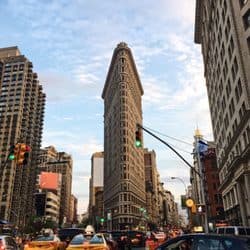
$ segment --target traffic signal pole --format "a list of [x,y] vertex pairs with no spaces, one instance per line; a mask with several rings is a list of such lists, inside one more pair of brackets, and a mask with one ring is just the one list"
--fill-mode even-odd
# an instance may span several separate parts
[[[201,185],[201,197],[202,197],[204,202],[205,202],[205,198],[204,183],[204,174],[203,176],[201,169],[199,164],[199,171],[199,172],[179,153],[170,145],[165,141],[160,138],[150,131],[142,126],[142,125],[137,123],[136,127],[143,130],[161,142],[173,151],[178,157],[182,159],[186,164],[191,169],[199,176]],[[205,205],[204,224],[205,224],[204,227],[205,233],[208,233],[208,222],[207,209]],[[200,158],[199,158],[198,159],[200,165]],[[199,157],[199,152],[198,155],[198,158]]]
[[137,124],[137,127],[143,130],[158,140],[164,144],[168,147],[183,160],[188,166],[190,168],[200,177],[202,176],[200,174],[186,159],[179,153],[170,145],[165,141],[160,138],[150,131],[142,126],[143,125]]

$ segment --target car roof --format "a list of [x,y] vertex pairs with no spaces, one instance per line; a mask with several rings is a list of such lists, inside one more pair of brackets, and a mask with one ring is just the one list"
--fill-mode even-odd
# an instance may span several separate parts
[[0,238],[10,237],[14,238],[10,235],[8,234],[2,234],[4,235],[0,235]]
[[245,235],[238,236],[238,235],[219,234],[211,233],[195,233],[191,234],[184,234],[180,236],[178,236],[170,240],[179,239],[177,238],[182,239],[180,238],[184,239],[192,237],[195,238],[210,238],[208,237],[215,238],[219,238],[232,239],[236,239],[249,240],[250,238],[249,236]]
[[246,226],[220,226],[218,227],[215,228],[250,228],[250,227]]

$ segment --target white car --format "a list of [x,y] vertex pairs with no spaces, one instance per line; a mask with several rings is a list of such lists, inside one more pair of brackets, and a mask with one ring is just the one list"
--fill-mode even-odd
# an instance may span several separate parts
[[156,237],[154,238],[161,242],[163,242],[166,238],[166,233],[164,232],[153,232],[153,236]]

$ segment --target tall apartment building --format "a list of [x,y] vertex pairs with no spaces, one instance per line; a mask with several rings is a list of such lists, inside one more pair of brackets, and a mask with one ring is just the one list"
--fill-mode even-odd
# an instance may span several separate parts
[[50,147],[44,147],[46,148],[40,150],[39,161],[39,172],[50,172],[59,173],[62,175],[61,188],[60,211],[59,219],[59,223],[60,225],[65,222],[70,223],[71,223],[70,218],[71,191],[72,187],[72,173],[73,163],[71,155],[68,154],[64,152],[57,152],[55,148],[52,146],[48,146]]
[[[32,212],[34,205],[34,193],[36,181],[37,158],[41,143],[43,125],[45,101],[45,95],[39,82],[37,74],[33,72],[33,64],[19,51],[18,47],[0,48],[0,151],[1,155],[0,162],[1,166],[0,171],[0,218],[9,220],[17,225],[25,225]],[[28,163],[23,167],[17,167],[14,161],[6,161],[9,151],[10,146],[17,143],[25,143],[31,147]]]
[[102,95],[104,102],[104,209],[105,217],[108,213],[112,213],[113,229],[121,229],[137,227],[140,224],[141,216],[140,208],[146,206],[145,182],[144,157],[143,148],[135,148],[135,139],[136,123],[142,124],[142,112],[141,97],[143,94],[143,90],[134,60],[130,49],[126,43],[122,42],[115,48],[107,76]]
[[104,152],[97,152],[92,155],[91,160],[91,176],[90,180],[89,197],[89,217],[92,221],[92,224],[96,226],[100,221],[100,218],[104,217],[103,216],[103,195],[104,175]]
[[201,44],[203,59],[204,63],[206,83],[209,101],[214,138],[216,144],[220,183],[220,189],[222,193],[224,210],[229,223],[236,225],[250,225],[250,120],[250,17],[250,0],[228,0],[208,1],[196,0],[196,7],[195,32],[195,43]]
[[148,149],[144,149],[144,156],[145,174],[146,196],[146,209],[149,217],[148,221],[151,225],[152,228],[157,227],[159,222],[160,216],[161,204],[159,204],[159,199],[158,186],[160,182],[159,177],[159,175],[156,164],[156,155],[154,151],[149,151]]

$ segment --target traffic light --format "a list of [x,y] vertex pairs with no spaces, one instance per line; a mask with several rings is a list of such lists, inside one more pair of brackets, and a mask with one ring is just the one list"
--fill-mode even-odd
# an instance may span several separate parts
[[190,207],[191,209],[191,213],[196,214],[197,212],[196,204],[194,204]]
[[186,195],[181,195],[181,205],[182,209],[185,209],[187,207],[186,203],[186,199],[187,201]]
[[27,145],[23,143],[21,144],[20,144],[19,148],[19,152],[18,156],[17,163],[18,166],[25,165],[27,164],[29,155],[30,147]]
[[11,146],[9,152],[8,159],[11,160],[17,160],[19,149],[19,143],[16,144]]
[[9,150],[8,160],[9,159],[10,160],[14,160],[15,158],[15,145],[12,145]]
[[137,127],[136,131],[135,132],[135,146],[138,148],[142,147],[142,139],[141,128]]
[[100,218],[100,222],[103,223],[104,223],[105,219],[104,218]]
[[198,214],[204,214],[206,212],[206,208],[205,205],[201,204],[196,204],[196,210]]

